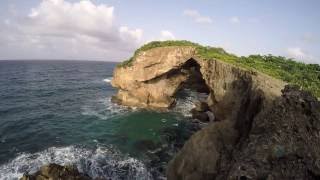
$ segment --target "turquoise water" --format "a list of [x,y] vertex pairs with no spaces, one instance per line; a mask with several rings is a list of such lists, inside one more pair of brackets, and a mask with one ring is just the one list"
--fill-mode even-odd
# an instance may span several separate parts
[[177,128],[181,125],[180,120],[185,118],[178,112],[163,113],[125,107],[111,103],[111,96],[117,92],[110,84],[113,69],[116,64],[107,62],[55,61],[0,61],[0,179],[16,179],[27,171],[33,172],[42,165],[53,162],[61,164],[76,164],[81,171],[86,173],[93,177],[102,177],[114,179],[154,179],[145,163],[146,158],[145,154],[157,146],[163,144],[166,138],[167,129]]

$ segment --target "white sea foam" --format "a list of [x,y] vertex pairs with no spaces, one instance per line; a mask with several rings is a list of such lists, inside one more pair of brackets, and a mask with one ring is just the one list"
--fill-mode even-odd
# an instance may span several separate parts
[[111,102],[111,97],[107,97],[107,98],[97,100],[97,101],[91,103],[91,104],[83,106],[82,109],[82,115],[90,116],[94,116],[100,119],[104,120],[108,119],[117,115],[122,115],[128,112],[130,112],[130,109],[127,107]]
[[100,147],[94,150],[93,150],[71,146],[59,148],[53,147],[41,152],[31,154],[27,153],[23,153],[9,162],[0,166],[0,180],[14,180],[19,178],[26,172],[34,173],[42,166],[50,163],[54,163],[62,165],[69,165],[71,164],[76,165],[80,172],[86,173],[93,178],[101,177],[100,178],[119,180],[117,179],[147,180],[152,179],[144,164],[136,159],[129,157],[125,157],[116,151],[112,150],[112,148],[106,148]]
[[187,117],[190,117],[191,115],[190,111],[195,107],[195,106],[194,102],[199,101],[205,101],[208,96],[208,95],[204,93],[200,93],[193,91],[189,89],[183,89],[181,93],[180,91],[180,98],[178,95],[176,105],[172,110],[175,112],[178,112],[182,114]]
[[112,77],[109,77],[105,79],[102,81],[109,83],[111,83],[112,79]]

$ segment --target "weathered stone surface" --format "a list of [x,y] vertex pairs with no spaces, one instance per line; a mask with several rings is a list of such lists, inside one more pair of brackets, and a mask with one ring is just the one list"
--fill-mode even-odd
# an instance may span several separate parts
[[167,178],[170,180],[193,180],[197,179],[201,180],[212,179],[217,175],[219,168],[219,162],[221,158],[222,154],[232,150],[232,146],[235,142],[237,135],[236,131],[232,127],[232,123],[229,121],[224,121],[211,124],[195,134],[189,139],[181,150],[176,156],[170,163],[167,170]]
[[[169,47],[165,48],[157,48],[146,52],[138,56],[132,67],[120,68],[115,69],[113,85],[120,89],[117,97],[121,104],[133,106],[163,108],[170,107],[174,102],[175,94],[191,76],[201,75],[206,85],[198,83],[205,92],[209,91],[207,102],[209,112],[213,112],[214,121],[196,133],[187,141],[182,149],[170,163],[167,170],[168,180],[221,179],[319,179],[320,175],[319,170],[320,149],[318,145],[320,141],[320,129],[319,101],[309,94],[294,88],[287,87],[281,92],[286,83],[263,74],[243,69],[227,63],[213,59],[209,60],[200,59],[194,56],[194,49],[185,49],[181,47]],[[202,107],[193,110],[194,117],[197,116],[206,121],[211,118]],[[198,78],[194,78],[191,84],[197,86]],[[199,66],[200,73],[193,71]],[[177,58],[172,54],[179,52]],[[152,66],[152,72],[147,69]]]
[[40,170],[33,174],[32,175],[26,174],[21,178],[19,179],[22,180],[90,180],[91,178],[80,173],[76,167],[70,166],[62,166],[55,164],[50,164],[40,168]]
[[166,47],[164,48],[156,48],[140,54],[135,60],[132,66],[128,67],[116,68],[114,72],[112,83],[113,86],[119,88],[119,91],[117,97],[122,104],[130,106],[134,106],[156,108],[167,108],[174,103],[174,99],[172,97],[178,89],[182,82],[184,82],[187,78],[187,74],[180,70],[182,65],[194,55],[195,49],[191,47]]
[[210,179],[232,180],[237,179],[266,179],[270,180],[277,179],[310,179],[315,180],[320,178],[320,150],[319,146],[320,138],[320,102],[310,94],[288,86],[283,91],[283,95],[277,98],[268,106],[262,107],[252,118],[251,123],[246,123],[240,116],[235,122],[228,120],[213,123],[209,126],[203,129],[191,137],[178,154],[171,162],[167,172],[169,180]]
[[[138,55],[132,66],[124,67],[119,67],[115,69],[112,84],[115,87],[119,89],[117,96],[118,102],[124,105],[153,108],[168,108],[175,102],[174,94],[182,87],[184,82],[190,77],[202,76],[207,86],[205,87],[197,83],[197,78],[193,78],[190,83],[200,87],[198,91],[207,91],[207,89],[211,92],[209,101],[211,106],[216,106],[214,113],[218,119],[225,119],[224,115],[234,112],[235,106],[238,106],[242,98],[240,93],[249,89],[260,89],[265,95],[263,96],[273,97],[279,95],[284,83],[259,73],[254,73],[234,66],[230,64],[215,60],[205,60],[195,57],[195,49],[191,47],[163,47],[149,50]],[[201,73],[195,72],[193,66],[200,66]]]
[[209,107],[207,103],[205,102],[196,102],[194,103],[195,105],[195,110],[201,112],[205,112],[209,110]]
[[247,139],[241,144],[240,149],[234,152],[233,157],[233,163],[227,176],[221,174],[220,179],[234,179],[242,177],[248,179],[298,179],[319,179],[320,177],[320,113],[320,102],[310,94],[299,90],[297,87],[291,87],[287,86],[283,91],[282,97],[278,98],[270,108],[265,110],[255,118],[252,124],[252,128]]

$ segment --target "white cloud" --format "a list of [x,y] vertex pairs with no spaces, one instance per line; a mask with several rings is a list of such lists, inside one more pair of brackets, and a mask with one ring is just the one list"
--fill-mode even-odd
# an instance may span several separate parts
[[210,24],[212,23],[212,19],[208,16],[204,16],[200,14],[197,10],[187,9],[188,10],[184,10],[183,15],[186,16],[190,17],[191,18],[196,22],[199,23],[203,23]]
[[312,44],[317,43],[319,42],[319,38],[313,34],[309,33],[305,33],[302,37],[303,42],[308,44]]
[[298,47],[293,47],[295,48],[289,48],[287,49],[288,55],[293,57],[296,58],[305,58],[306,54],[302,51],[302,49]]
[[103,4],[95,4],[89,0],[85,0],[77,2],[71,2],[63,0],[44,0],[36,7],[31,9],[29,14],[8,20],[0,28],[0,39],[3,43],[0,43],[0,59],[5,58],[23,58],[15,55],[26,56],[29,58],[68,58],[83,59],[90,58],[108,60],[116,60],[125,58],[131,54],[133,50],[141,44],[143,33],[142,29],[131,29],[125,26],[118,26],[115,21],[114,12],[114,7]]
[[236,24],[240,23],[240,19],[236,16],[234,16],[230,18],[230,22]]
[[309,63],[316,62],[315,58],[311,55],[309,54],[299,47],[291,47],[293,48],[288,48],[287,51],[287,55],[291,58],[293,58],[297,60],[302,61]]
[[161,33],[160,40],[172,40],[176,39],[176,38],[173,33],[167,30],[162,30]]
[[148,39],[144,42],[145,44],[153,41],[162,41],[171,40],[175,40],[176,38],[176,36],[171,31],[167,30],[163,30],[161,31],[160,31],[158,36],[152,37]]

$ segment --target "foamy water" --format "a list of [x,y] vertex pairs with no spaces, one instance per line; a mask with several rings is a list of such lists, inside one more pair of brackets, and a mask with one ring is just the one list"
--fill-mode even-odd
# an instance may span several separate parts
[[143,180],[147,180],[151,179],[151,176],[142,162],[130,157],[125,157],[111,148],[99,147],[95,150],[91,150],[78,147],[71,146],[59,148],[53,147],[41,152],[35,153],[33,154],[23,153],[9,162],[0,166],[0,180],[15,180],[20,178],[26,172],[34,173],[42,166],[50,163],[54,163],[62,165],[76,165],[79,171],[87,174],[93,178],[103,178],[116,180],[121,179]]
[[89,104],[83,106],[81,114],[87,116],[94,116],[100,119],[104,120],[109,119],[115,116],[119,115],[123,115],[129,112],[132,112],[134,109],[114,103],[111,102],[111,97],[105,97],[107,98],[99,99]]
[[200,100],[200,101],[204,101],[207,99],[208,95],[204,93],[200,93],[193,91],[189,89],[184,89],[180,92],[179,92],[176,103],[176,106],[171,110],[182,114],[186,117],[190,117],[193,115],[189,112],[194,108],[195,108],[195,104],[194,103]]
[[[26,62],[10,61],[10,63],[1,63],[0,68],[2,73],[0,80],[4,84],[0,88],[0,180],[7,180],[18,179],[26,171],[33,172],[37,171],[39,167],[50,163],[65,164],[74,164],[82,171],[93,177],[103,177],[111,179],[151,179],[149,174],[142,162],[151,162],[152,158],[143,156],[153,148],[143,147],[145,141],[157,144],[162,142],[163,138],[167,134],[165,130],[179,125],[179,119],[186,119],[179,112],[186,115],[192,107],[191,101],[178,102],[177,111],[164,113],[130,108],[112,103],[111,96],[117,93],[110,83],[115,63],[99,62],[90,62],[30,61]],[[147,168],[154,174],[152,168],[158,167],[152,164]],[[155,179],[160,178],[165,174],[158,172]],[[132,155],[128,158],[126,154]],[[114,148],[105,148],[110,146]]]
[[112,79],[112,77],[109,77],[103,80],[103,81],[107,83],[111,83]]

